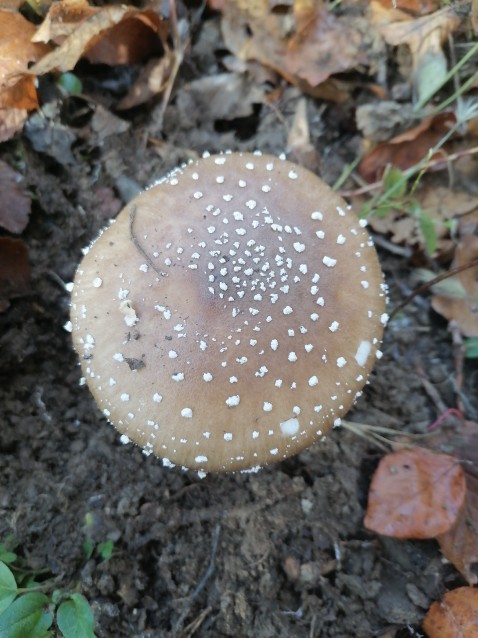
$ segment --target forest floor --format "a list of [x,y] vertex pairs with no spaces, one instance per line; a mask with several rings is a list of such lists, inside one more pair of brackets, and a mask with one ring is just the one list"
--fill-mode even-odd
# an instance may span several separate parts
[[[191,473],[163,468],[159,460],[133,445],[123,445],[117,432],[99,412],[87,388],[79,385],[81,373],[66,325],[69,315],[69,295],[64,285],[72,280],[84,248],[133,195],[180,163],[205,151],[259,150],[276,155],[288,149],[289,129],[303,94],[298,88],[284,85],[273,109],[254,101],[249,84],[245,98],[251,102],[243,114],[231,104],[233,118],[218,113],[210,78],[218,75],[224,50],[219,15],[210,11],[197,28],[164,113],[161,99],[113,116],[105,100],[92,109],[93,98],[59,97],[45,79],[41,89],[51,135],[47,152],[34,149],[32,128],[0,146],[0,158],[22,172],[22,188],[32,196],[32,213],[21,238],[27,246],[32,276],[27,293],[14,299],[0,316],[0,542],[13,538],[15,550],[33,570],[47,570],[59,588],[81,591],[94,609],[97,637],[138,638],[156,637],[353,638],[418,636],[426,609],[447,590],[464,583],[464,579],[442,556],[436,541],[407,541],[377,536],[363,527],[370,478],[382,454],[373,443],[337,427],[324,442],[254,475],[209,475],[201,480]],[[455,406],[455,356],[446,322],[431,310],[428,297],[419,296],[394,317],[384,333],[383,354],[361,399],[349,415],[349,420],[420,433],[441,414],[426,387],[431,384],[446,407]],[[357,152],[357,136],[353,119],[354,102],[325,102],[306,98],[311,142],[320,160],[319,174],[332,185]],[[414,287],[414,255],[396,254],[378,241],[379,256],[390,291],[390,309]],[[478,408],[476,359],[465,362],[463,393],[475,415]],[[86,64],[77,72],[91,89],[130,81],[115,70],[100,78]],[[109,539],[113,542],[112,555],[106,559],[97,551],[84,552]]]

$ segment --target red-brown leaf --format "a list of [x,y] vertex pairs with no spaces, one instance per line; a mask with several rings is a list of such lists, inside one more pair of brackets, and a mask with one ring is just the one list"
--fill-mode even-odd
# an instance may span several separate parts
[[465,499],[466,486],[463,470],[455,458],[444,454],[438,454],[422,448],[414,448],[391,453],[382,458],[373,478],[369,493],[369,500],[365,523],[367,528],[380,534],[401,538],[413,538],[417,539],[432,538],[449,530],[456,520]]
[[451,591],[447,592],[440,603],[437,601],[432,604],[424,620],[423,627],[425,631],[430,638],[476,638],[478,635],[478,589],[467,587],[462,587]]

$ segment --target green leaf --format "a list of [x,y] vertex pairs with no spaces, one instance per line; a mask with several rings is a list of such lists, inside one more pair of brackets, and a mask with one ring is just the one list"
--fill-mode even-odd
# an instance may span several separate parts
[[81,94],[83,89],[81,80],[74,74],[70,72],[65,72],[60,75],[58,79],[58,85],[64,89],[69,95]]
[[94,616],[91,608],[87,600],[83,595],[75,593],[71,595],[70,599],[62,603],[58,609],[57,614],[57,624],[64,638],[95,638],[94,631]]
[[397,167],[391,166],[386,171],[383,180],[385,194],[390,199],[398,199],[402,197],[406,194],[407,186],[407,180],[405,177],[403,172]]
[[47,635],[47,631],[53,622],[53,613],[47,608],[48,602],[48,598],[44,594],[38,593],[30,593],[18,597],[0,616],[0,636],[3,638],[43,638]]
[[83,551],[87,560],[89,560],[93,554],[94,550],[94,545],[93,541],[89,538],[85,538],[83,541]]
[[478,338],[470,338],[465,340],[464,339],[465,352],[465,356],[468,358],[478,358]]
[[1,562],[9,564],[13,563],[17,558],[17,555],[13,552],[8,549],[3,543],[0,543],[0,562]]
[[437,234],[435,221],[427,215],[422,212],[419,216],[419,224],[420,228],[424,241],[425,245],[425,249],[428,255],[433,255],[436,249],[437,243]]
[[17,584],[14,575],[4,562],[0,562],[0,615],[8,608],[17,596]]
[[109,559],[112,555],[114,547],[114,542],[110,539],[105,541],[101,542],[97,545],[97,551],[103,560]]

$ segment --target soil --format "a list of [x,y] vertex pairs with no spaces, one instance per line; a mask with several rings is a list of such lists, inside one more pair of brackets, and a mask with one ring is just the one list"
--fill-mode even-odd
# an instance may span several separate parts
[[[49,570],[58,588],[82,591],[95,611],[97,637],[157,638],[178,636],[279,638],[419,636],[421,621],[431,601],[440,598],[445,589],[464,583],[455,570],[443,560],[435,541],[413,542],[377,537],[362,526],[369,482],[382,453],[368,441],[338,427],[325,441],[293,458],[252,475],[209,475],[202,480],[193,474],[163,468],[159,460],[123,443],[96,407],[86,387],[79,385],[80,369],[65,326],[69,311],[69,295],[64,284],[72,281],[83,248],[132,195],[179,163],[206,150],[261,150],[278,154],[286,148],[287,129],[301,95],[295,88],[284,87],[280,118],[264,106],[255,106],[249,116],[225,120],[208,111],[207,99],[194,109],[192,83],[216,73],[221,43],[217,16],[211,15],[202,25],[182,69],[163,119],[160,100],[119,115],[119,122],[108,112],[108,93],[96,100],[60,97],[45,80],[40,89],[51,110],[38,115],[56,132],[58,148],[36,151],[33,127],[0,148],[0,157],[23,173],[23,188],[33,196],[33,211],[22,239],[27,243],[32,273],[30,293],[15,300],[0,317],[0,542],[13,534],[17,552],[33,570]],[[362,398],[349,416],[351,420],[419,432],[439,416],[420,378],[423,370],[446,406],[454,406],[454,355],[445,323],[430,314],[428,300],[419,297],[391,322],[386,330],[383,353]],[[307,97],[312,141],[322,160],[321,175],[332,184],[356,150],[351,107],[319,104]],[[413,265],[405,259],[382,250],[380,256],[394,306],[411,288]],[[84,540],[94,545],[112,539],[113,555],[105,561],[97,550],[87,559]],[[464,395],[470,397],[477,366],[466,365]],[[87,67],[78,70],[92,83],[107,82]],[[121,83],[116,70],[109,70],[107,80]],[[108,127],[97,125],[102,112]],[[71,131],[73,143],[62,140]]]

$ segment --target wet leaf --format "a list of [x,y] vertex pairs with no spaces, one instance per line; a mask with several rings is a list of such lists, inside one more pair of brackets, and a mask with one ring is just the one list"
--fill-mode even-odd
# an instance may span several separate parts
[[30,268],[28,260],[28,252],[26,244],[22,240],[6,237],[0,237],[0,312],[6,311],[10,304],[9,300],[18,297],[25,295],[29,292],[30,272]]
[[372,480],[365,523],[367,528],[380,534],[401,538],[413,538],[417,539],[432,538],[449,530],[456,520],[464,501],[466,488],[463,470],[455,458],[444,454],[438,454],[422,448],[414,448],[388,454],[382,458]]
[[428,636],[432,638],[471,638],[478,635],[478,589],[467,587],[462,587],[446,593],[441,601],[435,601],[431,606],[423,622],[423,627]]
[[23,191],[20,187],[20,183],[22,176],[15,171],[7,164],[0,160],[0,226],[13,233],[21,233],[27,225],[31,209],[31,200]]

